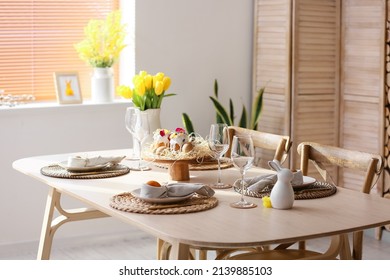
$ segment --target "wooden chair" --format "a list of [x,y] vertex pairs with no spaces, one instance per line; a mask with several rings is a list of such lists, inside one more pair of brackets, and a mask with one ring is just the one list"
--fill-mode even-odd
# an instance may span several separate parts
[[[325,181],[335,183],[324,166],[327,165],[338,167],[364,171],[365,175],[364,181],[360,187],[360,191],[367,194],[369,193],[383,169],[383,158],[379,155],[346,149],[332,146],[324,145],[312,142],[304,142],[299,144],[297,150],[301,157],[301,168],[303,175],[308,175],[309,162],[312,162],[322,177]],[[353,233],[353,250],[352,255],[354,259],[362,259],[363,231]]]
[[[319,172],[322,178],[328,182],[332,179],[324,166],[329,166],[347,168],[364,171],[365,177],[361,187],[361,191],[368,194],[370,190],[383,170],[383,158],[379,155],[356,151],[310,142],[304,142],[299,144],[297,150],[301,157],[301,168],[303,175],[308,175],[309,162],[312,162]],[[228,256],[227,259],[333,259],[337,256],[337,252],[346,248],[346,246],[342,246],[343,242],[348,242],[348,236],[344,236],[340,243],[339,241],[338,247],[331,245],[328,251],[323,254],[304,249],[304,242],[300,243],[299,249],[288,249],[293,244],[283,244],[274,250],[264,252],[246,253],[235,256]],[[362,259],[362,247],[363,231],[353,233],[353,242],[352,259]],[[342,254],[350,254],[352,253],[343,251]],[[338,236],[334,236],[332,240]]]
[[[287,157],[292,144],[289,136],[280,135],[269,133],[252,130],[250,129],[233,126],[229,126],[229,131],[230,143],[232,143],[232,139],[234,135],[251,135],[255,148],[263,149],[269,151],[273,154],[273,158],[283,163]],[[192,248],[193,255],[188,257],[193,260],[195,257],[195,250],[199,250],[199,259],[207,259],[207,251],[212,250],[217,251],[217,255],[221,254],[225,255],[227,251],[231,252],[237,250],[229,250],[209,248],[202,248],[198,247],[196,248]],[[170,245],[165,242],[160,240],[159,247],[158,255],[160,259],[165,259],[169,257]],[[262,249],[260,248],[243,248],[240,250],[247,251],[256,252]],[[230,157],[231,151],[231,144],[226,154],[227,157]]]
[[[234,136],[247,135],[251,135],[254,145],[254,147],[257,148],[270,151],[273,155],[273,159],[275,159],[283,163],[287,157],[292,144],[289,136],[275,134],[258,131],[234,126],[230,126],[229,129],[230,144]],[[229,158],[231,154],[231,144],[226,154]]]
[[[255,149],[257,148],[269,151],[273,155],[273,159],[275,159],[282,163],[285,161],[289,153],[292,143],[289,136],[273,134],[239,127],[235,126],[229,126],[230,147],[226,153],[227,157],[230,157],[231,153],[231,148],[232,140],[234,136],[246,135],[250,135],[253,141]],[[201,248],[196,248],[199,249],[199,259],[207,259],[207,251],[212,250],[217,250],[217,259],[219,258],[218,255],[223,255],[227,254],[227,252],[231,253],[238,250],[248,251],[253,252],[257,252],[262,250],[262,248],[246,248],[234,250],[215,249]]]

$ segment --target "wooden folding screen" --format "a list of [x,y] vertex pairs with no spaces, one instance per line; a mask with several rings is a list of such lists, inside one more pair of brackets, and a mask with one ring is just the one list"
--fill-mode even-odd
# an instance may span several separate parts
[[[385,120],[384,113],[388,102],[384,95],[384,83],[386,8],[387,2],[381,0],[255,0],[255,17],[253,84],[254,90],[266,84],[264,106],[259,129],[268,132],[290,135],[294,142],[290,164],[295,167],[299,166],[299,158],[296,154],[296,146],[303,141],[311,141],[384,155],[386,142],[386,155],[390,154],[387,147],[389,136],[384,135]],[[361,181],[361,174],[352,173],[347,170],[339,173],[335,171],[333,175],[340,185],[353,188],[356,182]]]

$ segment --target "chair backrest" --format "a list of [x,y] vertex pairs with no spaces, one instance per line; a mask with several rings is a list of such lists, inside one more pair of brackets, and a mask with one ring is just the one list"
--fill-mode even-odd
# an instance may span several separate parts
[[365,193],[369,193],[372,186],[375,182],[375,178],[380,175],[383,169],[383,159],[380,155],[346,149],[312,142],[303,142],[298,145],[297,150],[301,157],[301,168],[303,175],[308,175],[308,169],[309,161],[312,161],[324,180],[329,181],[329,175],[323,165],[328,165],[347,168],[364,171],[365,173],[365,178],[362,186],[361,191]]
[[[262,148],[262,149],[275,151],[274,155],[274,159],[279,160],[277,161],[283,162],[286,158],[291,147],[292,143],[289,136],[280,135],[258,131],[234,126],[229,126],[229,131],[230,143],[232,143],[233,136],[246,135],[251,135],[255,148]],[[226,154],[230,158],[231,153],[231,144]]]

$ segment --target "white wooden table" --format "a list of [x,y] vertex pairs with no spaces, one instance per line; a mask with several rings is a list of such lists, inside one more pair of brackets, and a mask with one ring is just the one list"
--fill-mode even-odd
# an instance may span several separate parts
[[[246,198],[259,206],[252,209],[238,209],[228,206],[232,202],[238,200],[240,195],[231,189],[217,190],[215,195],[219,201],[218,206],[206,211],[186,214],[164,215],[136,214],[116,210],[109,206],[110,198],[114,195],[139,188],[141,183],[151,180],[163,182],[169,181],[168,170],[152,166],[152,170],[140,172],[132,171],[126,175],[104,179],[61,179],[44,176],[40,172],[41,167],[66,160],[70,154],[60,154],[19,159],[12,164],[15,169],[51,187],[48,194],[38,255],[38,259],[49,259],[53,237],[57,228],[67,222],[110,216],[135,226],[153,235],[159,240],[164,240],[172,244],[171,259],[188,259],[189,246],[220,248],[235,248],[293,242],[306,239],[344,234],[359,230],[390,224],[390,201],[374,195],[368,195],[340,188],[335,195],[324,198],[295,201],[293,210],[280,210],[263,207],[261,199],[250,197]],[[68,195],[89,205],[91,209],[81,209],[63,210],[59,202],[62,194]],[[217,170],[208,171],[190,171],[190,182],[210,183],[217,180]],[[222,169],[223,182],[232,183],[240,176],[236,168]],[[130,155],[130,149],[94,152],[102,155]],[[252,168],[248,173],[248,177],[267,172],[263,169]],[[53,213],[56,208],[63,215],[53,220]],[[350,259],[350,252],[343,251],[343,258]],[[348,250],[348,244],[344,244],[344,250]],[[125,159],[122,164],[129,164]]]

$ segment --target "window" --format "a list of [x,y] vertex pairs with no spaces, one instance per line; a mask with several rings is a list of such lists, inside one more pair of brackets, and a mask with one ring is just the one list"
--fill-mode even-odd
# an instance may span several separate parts
[[[103,19],[111,11],[119,8],[119,0],[7,0],[0,0],[0,89],[4,89],[6,93],[15,95],[28,94],[33,94],[37,100],[55,100],[56,96],[54,83],[53,72],[77,71],[79,75],[81,90],[84,98],[88,98],[90,91],[90,81],[91,67],[79,58],[73,45],[84,38],[84,28],[90,19]],[[119,75],[114,68],[115,78]]]

